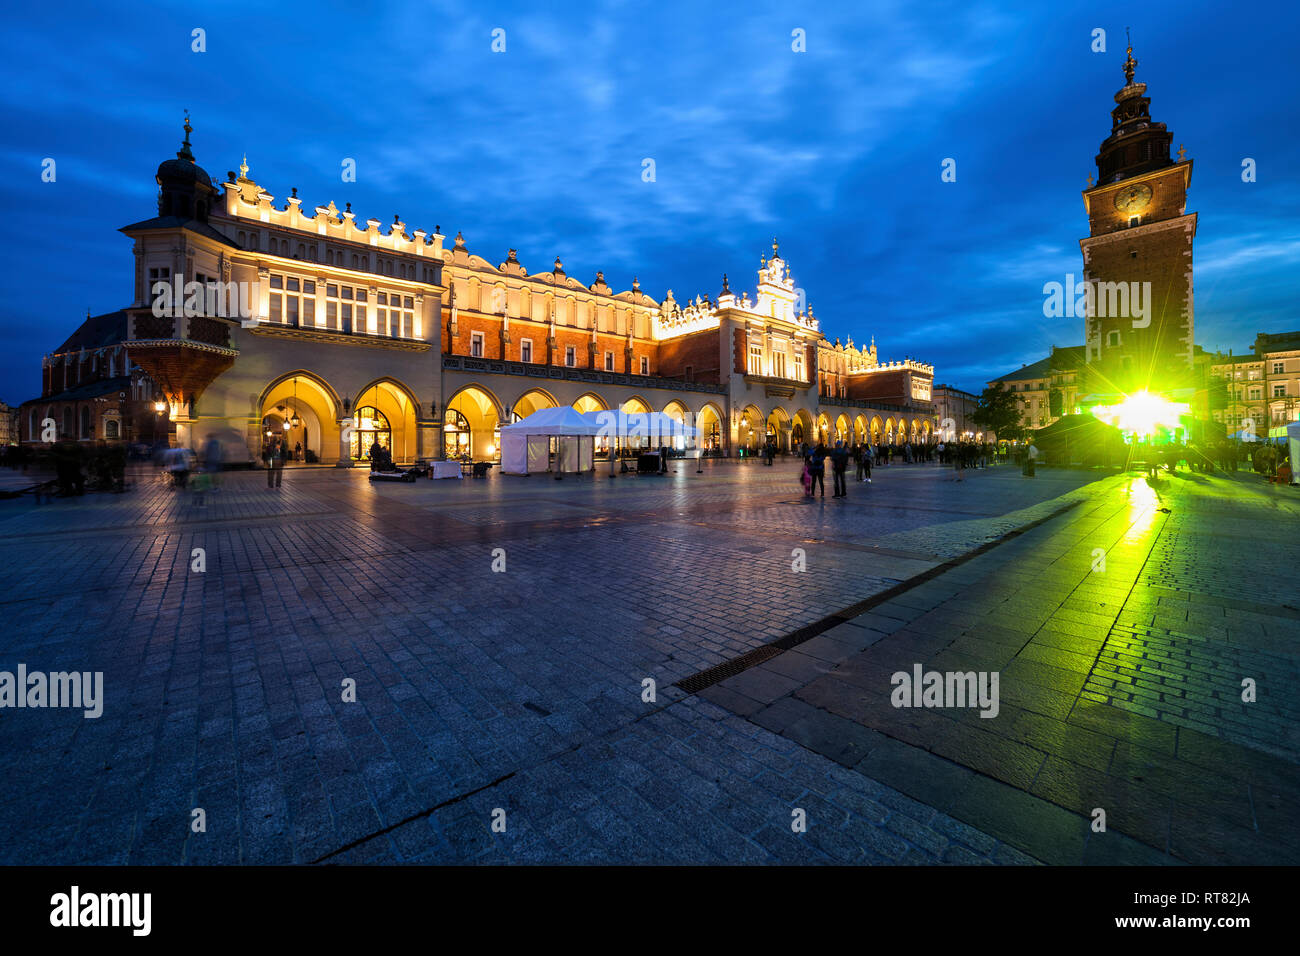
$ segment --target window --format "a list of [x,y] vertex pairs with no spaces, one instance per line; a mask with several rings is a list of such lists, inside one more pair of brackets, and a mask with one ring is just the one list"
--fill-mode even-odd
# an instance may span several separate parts
[[119,437],[119,425],[118,420],[110,419],[105,421],[105,437],[110,440],[117,440]]
[[779,351],[773,353],[773,376],[780,378],[786,378],[786,353]]
[[569,367],[576,367],[576,349],[572,346],[566,346],[565,351],[565,365]]
[[1280,361],[1275,361],[1272,366],[1273,374],[1284,374],[1284,362]]
[[520,362],[529,363],[533,362],[533,343],[531,339],[522,339],[520,345]]
[[482,332],[473,332],[471,335],[471,356],[477,358],[482,358],[484,353],[484,337]]
[[604,353],[604,366],[606,372],[614,372],[614,354],[611,350]]
[[804,370],[804,355],[800,349],[793,355],[794,378],[799,381],[806,381]]
[[1120,343],[1120,335],[1118,331],[1109,331],[1107,342],[1108,347],[1117,347]]
[[149,287],[146,293],[146,300],[152,304],[156,297],[153,290],[156,283],[161,282],[170,282],[170,269],[166,267],[152,268],[148,269],[149,281]]
[[748,373],[752,375],[762,375],[762,349],[761,345],[752,345],[749,347],[748,364]]
[[1286,388],[1285,384],[1275,384],[1273,387],[1273,397],[1286,397]]
[[[276,323],[281,323],[291,327],[315,325],[316,305],[315,297],[316,285],[315,280],[304,280],[294,276],[272,273],[269,278],[269,321]],[[338,289],[332,285],[330,289]]]
[[1262,396],[1262,389],[1258,388],[1251,388],[1249,396],[1250,400],[1260,400]]
[[641,356],[639,366],[641,375],[649,375],[648,361],[648,357],[644,356]]

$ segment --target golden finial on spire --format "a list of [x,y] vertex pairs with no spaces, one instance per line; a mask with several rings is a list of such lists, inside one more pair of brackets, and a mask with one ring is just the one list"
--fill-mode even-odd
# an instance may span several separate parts
[[775,236],[772,243],[773,254],[774,252],[774,258],[776,258],[780,247]]
[[189,138],[192,131],[188,109],[184,110],[185,118],[183,126],[185,135],[181,149],[177,153],[177,159],[193,160]]
[[241,162],[240,169],[240,179],[247,179],[246,175],[249,169],[247,162],[247,157],[245,153]]
[[1133,85],[1134,79],[1135,69],[1139,62],[1134,59],[1132,54],[1133,50],[1129,33],[1129,28],[1126,27],[1126,38],[1128,39],[1127,54],[1123,69],[1126,77],[1127,85]]

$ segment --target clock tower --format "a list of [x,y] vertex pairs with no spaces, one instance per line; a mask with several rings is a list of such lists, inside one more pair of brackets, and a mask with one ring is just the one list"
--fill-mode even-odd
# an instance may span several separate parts
[[1151,121],[1146,85],[1133,80],[1137,63],[1129,46],[1124,67],[1126,83],[1115,95],[1111,133],[1102,143],[1095,159],[1099,178],[1083,192],[1091,235],[1080,240],[1085,278],[1092,294],[1085,322],[1087,392],[1097,396],[1129,394],[1144,388],[1166,395],[1187,385],[1193,362],[1193,309],[1192,250],[1198,215],[1186,213],[1186,192],[1190,184],[1192,161],[1184,158],[1181,147],[1176,160],[1169,155],[1172,136],[1164,124]]

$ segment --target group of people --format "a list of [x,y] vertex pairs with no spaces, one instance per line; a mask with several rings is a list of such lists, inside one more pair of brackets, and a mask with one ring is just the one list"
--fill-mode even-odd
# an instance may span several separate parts
[[76,441],[63,433],[53,445],[50,453],[54,467],[59,496],[83,495],[87,489],[120,492],[126,490],[125,475],[127,451],[124,443],[99,440],[92,445]]
[[936,446],[935,451],[941,465],[951,465],[957,470],[976,468],[986,468],[997,459],[997,449],[993,444],[986,442],[964,441],[940,442]]
[[221,444],[216,435],[210,433],[207,437],[200,456],[196,456],[190,448],[182,446],[170,447],[162,452],[162,466],[170,476],[174,488],[189,489],[193,492],[195,504],[206,504],[206,492],[218,490],[218,476],[223,464],[223,452]]
[[811,448],[805,444],[801,448],[804,465],[801,479],[806,497],[814,497],[820,488],[820,496],[825,497],[824,477],[828,458],[833,479],[833,498],[847,497],[847,474],[851,463],[856,467],[856,478],[858,482],[870,482],[872,465],[876,455],[870,444],[848,446],[846,442],[838,439],[830,450],[821,441]]

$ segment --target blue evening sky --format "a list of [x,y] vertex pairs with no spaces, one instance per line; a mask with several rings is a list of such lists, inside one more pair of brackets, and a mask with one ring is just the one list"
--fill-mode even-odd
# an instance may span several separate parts
[[[1083,337],[1078,319],[1044,319],[1042,285],[1081,270],[1078,240],[1087,230],[1081,193],[1109,124],[1129,25],[1153,111],[1195,161],[1188,209],[1201,214],[1195,249],[1196,338],[1204,348],[1245,351],[1257,332],[1299,328],[1294,280],[1300,260],[1300,95],[1295,54],[1300,8],[1286,1],[1234,6],[1199,2],[990,4],[978,2],[821,3],[461,3],[424,3],[32,4],[8,9],[0,51],[0,157],[8,233],[0,329],[0,399],[15,404],[39,394],[39,362],[86,316],[127,306],[131,296],[132,244],[115,229],[156,214],[154,168],[179,147],[183,108],[192,110],[194,155],[216,181],[248,154],[251,175],[282,203],[296,185],[305,207],[350,201],[359,218],[465,235],[469,248],[496,263],[514,246],[529,272],[548,271],[558,254],[569,274],[589,283],[599,269],[617,291],[637,277],[650,295],[716,295],[726,271],[736,292],[749,287],[774,235],[830,338],[876,339],[881,358],[915,357],[935,364],[937,380],[978,391],[985,381]],[[957,182],[941,183],[941,161],[957,159]],[[1244,157],[1258,161],[1258,182],[1240,180]],[[357,182],[340,181],[344,157],[357,160]],[[1091,52],[1091,31],[1107,30],[1106,53]],[[207,52],[191,52],[193,28],[205,29]],[[46,157],[57,160],[57,182],[40,181]],[[796,28],[805,31],[807,53],[790,49]],[[491,52],[496,28],[505,30],[506,52]],[[656,182],[641,179],[645,158],[655,160]]]

